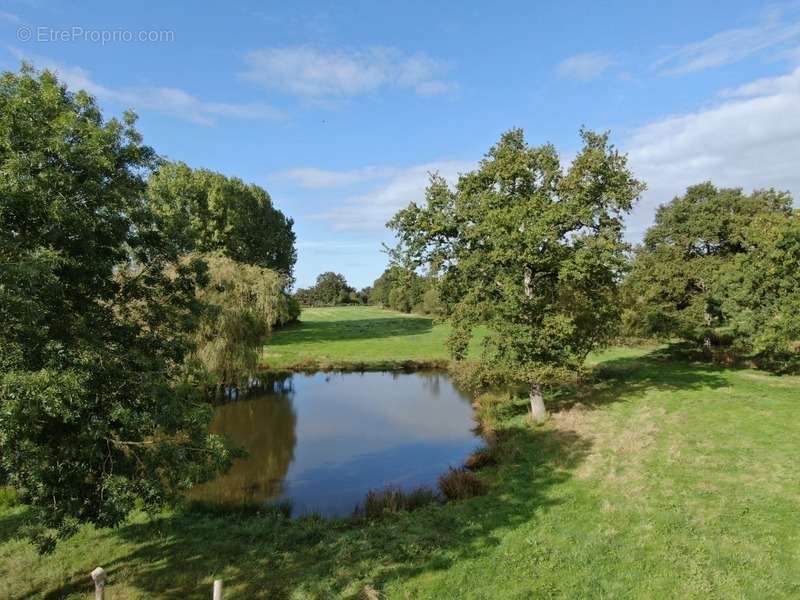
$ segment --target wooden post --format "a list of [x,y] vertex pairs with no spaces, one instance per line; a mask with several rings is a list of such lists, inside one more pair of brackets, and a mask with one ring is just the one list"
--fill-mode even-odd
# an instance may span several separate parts
[[95,600],[104,600],[104,592],[106,580],[106,573],[102,567],[97,567],[90,573],[91,577],[94,582],[95,586]]
[[213,581],[213,600],[223,600],[222,587],[223,583],[221,579],[218,579]]

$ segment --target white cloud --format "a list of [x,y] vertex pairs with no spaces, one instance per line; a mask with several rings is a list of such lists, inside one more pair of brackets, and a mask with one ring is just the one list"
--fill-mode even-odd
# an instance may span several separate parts
[[787,93],[800,93],[800,67],[794,71],[784,76],[762,78],[732,89],[723,90],[722,95],[728,97],[738,97],[742,98]]
[[258,102],[250,103],[228,103],[204,101],[178,88],[159,86],[144,86],[112,88],[96,82],[88,71],[80,67],[71,66],[43,57],[28,56],[16,49],[12,49],[12,53],[19,59],[31,62],[40,68],[45,68],[55,72],[61,81],[72,91],[84,90],[101,101],[110,102],[138,110],[151,110],[164,113],[199,124],[210,125],[219,117],[259,120],[271,120],[285,118],[281,112],[268,104]]
[[438,161],[400,169],[392,169],[393,174],[384,178],[385,180],[368,192],[347,198],[338,206],[326,212],[313,215],[312,218],[327,221],[333,229],[341,231],[384,231],[385,224],[398,210],[413,201],[420,202],[424,201],[425,189],[428,184],[430,173],[437,172],[451,183],[455,183],[459,173],[465,172],[474,167],[474,163],[462,161]]
[[358,51],[324,50],[309,46],[288,47],[259,49],[246,55],[247,69],[241,74],[244,78],[269,88],[281,90],[301,97],[318,98],[352,96],[375,91],[385,87],[397,87],[413,89],[419,95],[443,94],[454,89],[454,85],[442,78],[446,69],[444,65],[423,54],[408,56],[395,49],[378,47]]
[[771,187],[791,191],[796,199],[800,198],[800,108],[800,68],[785,76],[760,79],[724,93],[725,100],[713,107],[688,114],[670,117],[644,126],[635,131],[626,144],[633,173],[648,183],[649,189],[643,201],[629,222],[629,237],[638,237],[649,224],[656,206],[683,192],[687,186],[707,180],[724,187],[742,187],[748,190]]
[[571,79],[581,81],[587,81],[595,78],[599,76],[615,63],[612,57],[602,53],[593,52],[574,55],[564,60],[558,65],[557,70],[559,77],[566,79]]
[[698,42],[690,43],[675,50],[656,62],[655,66],[664,74],[678,75],[733,63],[741,60],[767,49],[775,48],[800,38],[800,22],[782,22],[780,11],[771,11],[762,22],[752,27],[732,29],[720,32]]

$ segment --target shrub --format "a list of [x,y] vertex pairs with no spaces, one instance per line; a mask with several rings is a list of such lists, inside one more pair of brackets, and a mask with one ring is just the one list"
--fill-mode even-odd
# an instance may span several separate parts
[[405,492],[397,487],[389,486],[380,490],[370,490],[367,494],[363,503],[357,506],[352,516],[357,519],[376,519],[388,514],[414,510],[439,501],[439,497],[434,490],[424,487],[419,487],[409,492]]
[[439,488],[444,496],[448,500],[456,500],[465,499],[485,494],[487,490],[487,485],[471,472],[463,468],[457,469],[451,468],[439,478]]

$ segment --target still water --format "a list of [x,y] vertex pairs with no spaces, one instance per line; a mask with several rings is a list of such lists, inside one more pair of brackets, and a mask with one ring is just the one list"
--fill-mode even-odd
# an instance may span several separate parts
[[438,373],[334,373],[300,374],[268,382],[265,393],[217,407],[212,431],[226,436],[247,451],[249,457],[237,460],[229,472],[217,479],[193,490],[192,497],[222,504],[262,503],[291,500],[294,516],[314,511],[327,515],[349,515],[369,490],[392,485],[407,489],[422,485],[435,487],[438,477],[450,466],[458,466],[481,442],[472,430],[474,423],[469,398],[452,384],[446,375]]

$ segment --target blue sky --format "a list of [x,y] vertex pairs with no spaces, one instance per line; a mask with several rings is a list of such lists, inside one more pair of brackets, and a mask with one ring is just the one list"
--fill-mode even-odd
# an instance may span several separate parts
[[530,143],[553,142],[567,160],[577,149],[580,126],[611,131],[613,141],[630,155],[631,166],[650,188],[628,222],[628,237],[636,242],[652,220],[654,209],[693,183],[709,179],[722,186],[775,187],[800,193],[800,3],[744,2],[418,2],[142,2],[118,3],[11,0],[0,3],[0,68],[17,69],[22,58],[57,71],[71,87],[88,89],[111,117],[131,107],[140,115],[139,129],[162,156],[237,176],[265,187],[278,207],[295,219],[299,253],[297,285],[309,285],[320,271],[336,270],[358,287],[371,284],[387,264],[380,245],[392,238],[382,225],[398,208],[422,197],[428,171],[437,170],[450,179],[471,168],[507,128],[523,127]]

